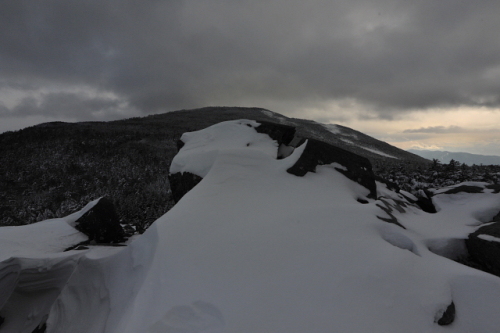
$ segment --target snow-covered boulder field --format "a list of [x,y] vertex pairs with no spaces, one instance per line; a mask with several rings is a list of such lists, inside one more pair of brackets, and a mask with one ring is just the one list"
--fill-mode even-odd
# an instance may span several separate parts
[[[483,190],[470,193],[445,189],[434,191],[432,201],[438,213],[425,213],[414,202],[418,199],[407,193],[396,193],[372,178],[370,164],[334,148],[323,157],[312,153],[323,146],[311,140],[277,139],[258,130],[260,124],[254,121],[241,120],[221,123],[204,130],[185,134],[181,139],[183,144],[170,169],[171,174],[189,173],[199,177],[197,184],[183,194],[176,205],[142,235],[129,240],[126,247],[89,246],[86,250],[62,252],[66,248],[86,238],[73,225],[89,208],[63,219],[46,221],[27,226],[0,228],[0,332],[33,332],[38,326],[50,333],[216,333],[435,332],[500,332],[500,278],[451,260],[468,256],[465,240],[481,226],[493,220],[500,210],[500,196],[481,183],[472,184]],[[498,242],[492,235],[482,240]]]

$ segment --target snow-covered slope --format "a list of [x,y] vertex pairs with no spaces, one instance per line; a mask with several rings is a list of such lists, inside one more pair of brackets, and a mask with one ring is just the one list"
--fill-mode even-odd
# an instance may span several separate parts
[[[375,139],[361,133],[353,130],[346,127],[335,124],[325,124],[324,127],[329,131],[334,134],[338,136],[338,138],[348,146],[353,146],[370,152],[381,156],[390,158],[398,160],[400,158],[390,154],[389,154],[378,149],[371,143],[376,142],[378,147],[383,143]],[[389,145],[385,144],[384,150],[386,150]]]
[[[204,179],[180,200],[176,206],[126,247],[107,252],[99,249],[53,254],[27,255],[21,259],[5,259],[0,268],[2,290],[14,290],[18,298],[0,297],[0,314],[5,320],[0,332],[10,332],[7,327],[47,316],[47,332],[104,333],[234,333],[415,332],[497,332],[500,325],[500,278],[462,265],[447,258],[464,254],[463,239],[494,215],[500,204],[500,196],[487,190],[476,194],[445,194],[437,191],[433,199],[439,211],[435,214],[425,213],[398,194],[377,183],[377,199],[367,199],[369,190],[344,176],[341,165],[321,165],[301,178],[286,172],[297,161],[306,147],[307,141],[286,158],[277,160],[277,142],[255,130],[257,122],[241,120],[227,122],[183,136],[184,145],[172,165],[172,172],[187,171],[198,174]],[[14,265],[13,260],[29,261],[53,281],[57,275],[54,266],[62,260],[73,263],[64,281],[56,281],[56,291],[47,296],[22,298],[25,286],[16,278]],[[451,326],[441,326],[437,323],[452,303],[457,313]],[[9,249],[3,248],[2,258],[7,258]],[[38,286],[31,284],[29,290],[35,294]],[[31,333],[31,326],[17,331]],[[15,316],[13,308],[24,309]]]

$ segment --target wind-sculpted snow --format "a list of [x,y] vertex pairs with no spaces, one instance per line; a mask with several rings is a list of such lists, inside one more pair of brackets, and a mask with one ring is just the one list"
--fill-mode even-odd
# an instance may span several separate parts
[[[108,249],[99,248],[55,254],[32,255],[31,260],[49,272],[71,264],[75,267],[66,281],[65,269],[59,281],[50,273],[40,281],[42,288],[52,287],[53,293],[17,302],[16,286],[12,295],[0,294],[0,314],[5,320],[0,332],[13,332],[5,329],[10,321],[25,325],[36,311],[40,320],[47,316],[47,332],[102,333],[241,333],[280,332],[295,333],[353,332],[497,332],[500,325],[500,278],[458,263],[434,252],[450,252],[482,223],[500,204],[499,195],[491,192],[447,194],[437,191],[431,201],[440,209],[436,214],[425,213],[401,194],[388,189],[383,183],[376,182],[376,198],[367,197],[371,190],[344,176],[347,167],[336,163],[321,165],[301,177],[286,172],[299,160],[307,144],[297,147],[287,158],[277,159],[278,145],[265,135],[257,133],[254,122],[241,121],[218,124],[208,130],[189,134],[171,170],[192,172],[204,178],[193,188],[165,215],[156,221],[144,234],[129,242],[128,247]],[[23,275],[23,260],[9,259],[4,253],[0,269],[0,285],[9,291]],[[6,305],[16,303],[23,309],[21,319]],[[27,286],[36,286],[35,280],[29,277]],[[51,306],[30,310],[42,303]]]
[[277,156],[277,143],[268,136],[268,135],[257,133],[254,128],[259,126],[259,122],[248,120],[241,120],[237,121],[229,121],[212,126],[206,129],[195,132],[186,133],[180,138],[184,143],[184,145],[179,153],[173,160],[170,169],[170,173],[183,172],[190,172],[201,177],[205,177],[212,167],[219,152],[236,149],[246,149],[256,150],[274,157]]

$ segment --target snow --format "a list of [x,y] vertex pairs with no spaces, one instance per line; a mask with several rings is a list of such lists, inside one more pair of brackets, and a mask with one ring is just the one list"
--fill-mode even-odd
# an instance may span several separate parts
[[323,124],[324,127],[329,131],[334,134],[338,135],[340,140],[348,144],[353,145],[381,156],[387,157],[395,159],[399,159],[399,158],[383,152],[377,149],[364,146],[358,143],[353,142],[352,140],[347,138],[351,138],[355,140],[359,140],[358,136],[354,133],[347,133],[343,131],[342,130],[338,125],[334,124]]
[[277,121],[279,122],[277,123],[285,124],[289,123],[288,119],[284,116],[280,114],[267,110],[260,110],[263,114]]
[[369,148],[364,146],[358,146],[361,148],[376,154],[387,157],[395,159],[400,159],[396,157],[389,154],[387,154],[378,150],[373,148]]
[[[29,225],[14,227],[0,227],[0,291],[0,316],[7,319],[1,326],[1,332],[26,332],[31,333],[48,314],[52,305],[60,298],[63,291],[69,288],[67,284],[71,276],[82,267],[83,261],[93,258],[106,258],[122,250],[117,247],[92,247],[88,250],[64,252],[66,248],[77,244],[88,239],[85,235],[74,228],[75,221],[97,203],[98,199],[89,203],[81,210],[64,218],[52,219]],[[83,278],[88,281],[90,272],[86,270]],[[93,294],[89,294],[88,298],[94,298]],[[100,279],[98,285],[103,284]]]
[[16,227],[2,227],[0,230],[0,260],[5,260],[11,257],[26,257],[39,255],[44,256],[45,254],[62,252],[65,249],[75,244],[79,243],[88,239],[87,237],[72,227],[63,220],[59,219],[44,221],[29,225]]
[[79,243],[89,238],[74,228],[75,222],[79,218],[97,203],[99,199],[89,203],[81,210],[64,218],[60,218],[48,220],[24,226],[8,227],[0,227],[0,262],[12,257],[32,257],[39,256],[44,257],[45,255],[63,252],[66,248]]
[[500,242],[500,238],[495,237],[490,235],[482,234],[478,235],[477,237],[484,240],[496,242]]
[[462,186],[464,186],[479,187],[483,189],[483,192],[489,192],[489,193],[493,192],[492,190],[488,189],[486,189],[486,186],[490,184],[484,182],[466,181],[468,182],[464,182],[457,184],[452,185],[437,189],[431,189],[431,191],[435,194],[445,193],[446,192],[452,189]]
[[340,128],[335,124],[324,124],[324,127],[332,133],[335,134],[342,134],[342,132]]
[[[35,323],[48,314],[47,332],[135,333],[139,332],[228,333],[284,332],[290,333],[359,332],[496,332],[500,324],[500,280],[496,277],[446,259],[461,250],[459,244],[492,209],[500,204],[497,194],[489,193],[436,194],[432,199],[440,209],[437,214],[427,214],[377,181],[378,200],[369,199],[367,204],[361,204],[356,199],[368,195],[368,190],[340,173],[338,164],[317,167],[316,172],[297,177],[286,172],[299,158],[306,146],[306,142],[285,159],[277,160],[277,143],[254,130],[259,123],[241,120],[218,124],[206,130],[185,134],[182,138],[185,144],[175,159],[169,172],[193,172],[204,179],[142,235],[136,238],[125,248],[114,248],[111,252],[87,251],[54,255],[57,249],[46,246],[40,256],[33,247],[31,265],[45,271],[46,293],[31,301],[22,298],[15,287],[16,298],[0,295],[0,304],[28,309],[18,314],[1,309],[0,314],[6,318],[4,325]],[[23,266],[11,259],[5,259],[0,267],[2,287],[15,285]],[[450,327],[441,327],[434,322],[452,301],[457,307],[457,318]],[[391,208],[390,213],[405,228],[382,221],[376,216],[389,216],[380,206]],[[10,245],[2,247],[2,258],[7,258],[22,246]],[[60,234],[68,239],[70,228]],[[18,332],[32,332],[30,325]],[[65,273],[57,281],[55,271]]]
[[340,137],[342,138],[339,138],[340,140],[348,144],[352,145],[356,145],[353,141],[345,138]]
[[400,193],[411,200],[416,201],[419,199],[412,194],[411,193],[404,190],[400,190]]
[[[346,137],[350,137],[356,139],[354,140],[359,140],[358,136],[354,133],[349,133],[342,130],[338,125],[334,124],[320,124],[322,125],[329,131],[334,134],[339,135]],[[339,138],[342,140],[344,140],[344,138]]]
[[256,121],[246,120],[236,120],[215,125],[199,131],[186,133],[181,136],[181,140],[186,144],[183,148],[173,159],[170,169],[170,173],[185,172],[189,172],[202,177],[206,176],[217,157],[220,152],[244,148],[248,150],[258,150],[267,154],[273,157],[277,157],[277,142],[271,139],[267,134],[258,134],[254,128],[260,126]]

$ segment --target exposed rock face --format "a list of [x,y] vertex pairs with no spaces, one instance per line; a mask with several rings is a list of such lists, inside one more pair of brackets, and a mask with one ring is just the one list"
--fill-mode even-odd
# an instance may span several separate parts
[[119,218],[112,202],[108,199],[104,197],[99,200],[97,204],[76,221],[76,229],[77,229],[89,237],[89,242],[104,243],[117,243],[125,241],[125,233],[119,222]]
[[173,198],[176,203],[188,192],[198,184],[202,179],[201,177],[189,172],[179,173],[169,174],[168,177]]
[[419,197],[416,203],[424,212],[431,213],[436,213],[437,211],[432,201],[432,199],[425,197]]
[[46,324],[44,323],[42,324],[41,324],[36,328],[31,332],[33,333],[45,333],[47,328]]
[[500,222],[500,211],[492,218],[492,222]]
[[486,186],[486,188],[491,189],[495,192],[492,193],[500,193],[500,184],[490,184]]
[[177,147],[177,151],[180,151],[185,144],[180,138],[179,141],[178,139],[176,145]]
[[451,303],[447,308],[442,315],[437,321],[438,325],[442,326],[446,326],[452,324],[455,318],[456,309],[455,311],[455,306],[454,302],[451,302]]
[[290,144],[294,138],[295,134],[295,127],[291,126],[259,121],[260,125],[254,129],[259,133],[266,134],[274,140],[280,145],[282,144],[286,145],[290,145]]
[[348,170],[337,168],[337,170],[352,180],[367,188],[370,192],[369,197],[376,198],[376,186],[375,179],[370,162],[365,158],[345,150],[314,139],[308,139],[307,145],[297,163],[286,171],[297,176],[303,176],[308,172],[315,172],[317,165],[327,165],[337,162]]
[[470,193],[483,193],[483,188],[478,186],[462,185],[453,188],[443,193],[448,194],[456,194],[461,192]]
[[[477,266],[477,268],[489,273],[500,276],[500,222],[494,222],[494,223],[481,227],[471,234],[469,236],[466,240],[466,246],[469,253],[470,260]],[[493,218],[494,221],[500,218],[499,214]]]
[[418,199],[415,203],[425,212],[435,214],[433,213],[437,213],[436,207],[432,201],[432,193],[429,192],[424,190],[418,197]]

